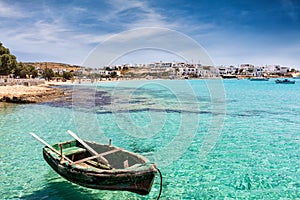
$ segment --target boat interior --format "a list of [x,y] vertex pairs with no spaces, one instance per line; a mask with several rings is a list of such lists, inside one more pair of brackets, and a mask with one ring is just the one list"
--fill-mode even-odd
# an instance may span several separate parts
[[[111,169],[125,169],[133,166],[137,164],[142,164],[149,161],[146,158],[119,148],[109,145],[100,144],[87,141],[83,141],[89,146],[98,153],[98,156],[93,154],[85,148],[82,144],[75,140],[64,142],[53,145],[53,147],[65,157],[70,160],[75,164],[83,163],[90,166],[102,169],[110,170]],[[109,165],[102,162],[103,160],[107,161]],[[101,156],[102,160],[100,158]],[[59,158],[62,159],[64,158]]]

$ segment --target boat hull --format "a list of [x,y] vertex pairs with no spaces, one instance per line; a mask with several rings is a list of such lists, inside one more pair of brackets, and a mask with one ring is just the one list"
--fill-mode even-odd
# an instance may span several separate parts
[[269,78],[251,78],[248,80],[253,81],[269,81]]
[[133,192],[142,195],[146,195],[150,192],[154,179],[156,173],[156,169],[155,164],[151,163],[144,163],[124,169],[116,169],[108,170],[98,169],[90,167],[85,167],[77,165],[72,165],[66,161],[61,162],[61,160],[55,157],[51,151],[45,147],[43,150],[43,156],[46,161],[51,167],[54,170],[61,176],[69,181],[82,186],[95,189],[108,190],[117,190]]
[[238,77],[234,75],[222,75],[220,76],[224,79],[235,79]]
[[295,84],[295,81],[291,81],[286,79],[284,80],[275,80],[275,83],[278,84]]

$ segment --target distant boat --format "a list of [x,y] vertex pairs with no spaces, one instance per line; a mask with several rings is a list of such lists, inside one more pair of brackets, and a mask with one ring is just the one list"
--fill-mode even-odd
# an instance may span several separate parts
[[72,136],[77,140],[73,140],[50,145],[33,133],[29,133],[41,142],[46,145],[43,149],[43,157],[52,168],[60,175],[69,181],[82,186],[95,189],[108,190],[117,190],[133,192],[142,195],[146,195],[150,192],[154,179],[155,175],[158,170],[155,164],[149,162],[149,160],[142,156],[113,146],[80,140],[72,131],[69,131],[77,137]]
[[229,75],[222,75],[220,76],[224,79],[233,79],[238,77],[235,75],[227,74]]
[[269,79],[270,78],[262,77],[252,77],[254,78],[249,78],[250,81],[268,81]]
[[290,80],[286,79],[282,80],[277,79],[276,81],[275,79],[275,83],[280,84],[295,84],[295,81],[294,80]]

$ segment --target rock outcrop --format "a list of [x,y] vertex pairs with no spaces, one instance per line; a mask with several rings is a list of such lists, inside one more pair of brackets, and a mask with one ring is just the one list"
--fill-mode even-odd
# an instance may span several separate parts
[[51,101],[63,96],[64,96],[64,91],[57,88],[52,88],[45,85],[35,86],[29,86],[31,87],[18,85],[16,86],[0,86],[0,100],[1,102],[20,103],[37,103]]

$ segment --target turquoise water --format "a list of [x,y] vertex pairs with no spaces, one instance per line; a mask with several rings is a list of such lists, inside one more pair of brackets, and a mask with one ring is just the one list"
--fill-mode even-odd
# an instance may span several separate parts
[[300,80],[294,85],[278,85],[272,80],[264,82],[254,82],[246,80],[228,80],[212,82],[200,80],[181,81],[174,80],[170,81],[133,81],[74,87],[73,104],[51,103],[22,105],[0,104],[0,199],[148,199],[156,199],[159,189],[159,176],[156,177],[150,195],[142,196],[126,192],[91,190],[68,182],[55,173],[42,158],[42,145],[27,133],[34,132],[50,144],[71,139],[66,130],[71,129],[83,138],[104,143],[111,137],[114,145],[139,153],[156,162],[163,175],[163,190],[161,199],[300,199],[300,132]]

